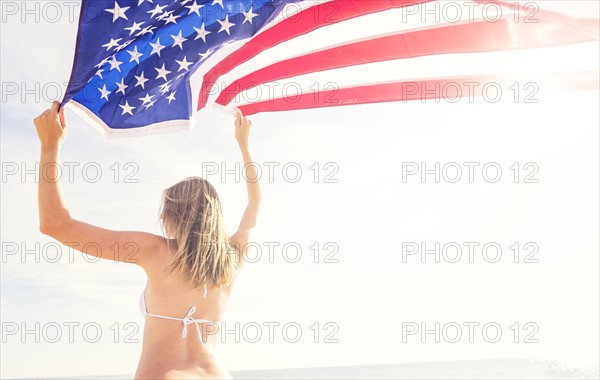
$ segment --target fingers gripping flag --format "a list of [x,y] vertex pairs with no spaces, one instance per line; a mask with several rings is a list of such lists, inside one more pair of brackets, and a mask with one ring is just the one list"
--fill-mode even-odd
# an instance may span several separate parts
[[[68,104],[106,136],[132,136],[192,129],[196,112],[211,108],[231,113],[237,108],[247,115],[262,112],[421,99],[431,96],[437,98],[455,98],[480,95],[481,83],[512,74],[542,73],[570,89],[598,88],[598,59],[570,60],[570,70],[549,63],[569,61],[564,52],[553,53],[552,47],[597,43],[599,19],[573,19],[564,14],[540,9],[533,1],[523,5],[493,0],[112,0],[83,0],[73,70],[63,105]],[[515,59],[509,54],[515,51],[526,52]]]

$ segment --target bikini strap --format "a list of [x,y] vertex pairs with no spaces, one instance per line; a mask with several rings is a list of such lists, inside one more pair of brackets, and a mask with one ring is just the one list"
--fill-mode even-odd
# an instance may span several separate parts
[[182,337],[186,338],[187,334],[187,326],[191,324],[195,324],[195,325],[200,343],[203,344],[201,332],[199,325],[201,323],[206,323],[213,324],[214,322],[202,319],[196,319],[191,316],[196,311],[196,307],[192,306],[184,318],[181,320],[184,326],[183,325]]
[[192,314],[196,311],[196,307],[192,306],[184,318],[182,319],[183,325],[182,337],[186,337],[187,335],[187,326],[190,324],[195,324],[201,343],[202,339],[200,330],[198,325],[196,321],[192,316]]

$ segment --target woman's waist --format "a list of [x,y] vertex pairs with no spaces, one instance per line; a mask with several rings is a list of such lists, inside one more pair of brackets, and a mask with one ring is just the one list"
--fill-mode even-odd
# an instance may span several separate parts
[[210,372],[222,367],[221,361],[217,352],[216,343],[209,340],[201,344],[191,339],[188,341],[178,341],[170,337],[166,337],[154,336],[154,334],[144,334],[144,340],[142,344],[142,350],[139,365],[139,369],[145,369],[152,372],[164,372],[176,369],[199,369]]
[[214,349],[219,341],[220,331],[219,323],[213,322],[182,322],[146,317],[143,335],[143,345],[150,347],[156,345],[159,350],[161,346],[178,347],[186,347],[190,349],[195,347],[199,349],[207,345]]
[[229,378],[229,374],[221,362],[214,353],[204,349],[199,352],[179,352],[179,350],[171,351],[165,350],[165,347],[156,350],[151,347],[144,347],[141,356],[136,373],[136,378],[169,379],[194,378]]

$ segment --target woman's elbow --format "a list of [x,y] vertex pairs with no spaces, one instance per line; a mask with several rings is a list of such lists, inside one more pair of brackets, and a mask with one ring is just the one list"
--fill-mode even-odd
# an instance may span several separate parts
[[42,234],[55,238],[65,229],[67,225],[66,221],[60,221],[54,220],[56,221],[48,222],[40,221],[39,230]]
[[57,228],[55,225],[47,223],[40,223],[39,229],[42,234],[52,237],[56,234]]

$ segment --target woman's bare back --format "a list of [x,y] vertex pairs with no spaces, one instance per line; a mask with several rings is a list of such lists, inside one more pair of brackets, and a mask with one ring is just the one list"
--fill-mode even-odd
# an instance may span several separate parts
[[[187,316],[191,318],[210,321],[215,323],[193,323],[188,317],[188,324],[182,321],[146,316],[145,321],[141,358],[135,375],[136,379],[153,378],[151,379],[164,378],[231,378],[218,357],[216,350],[220,339],[219,323],[222,319],[231,293],[233,283],[226,287],[216,288],[202,288],[193,289],[184,285],[181,279],[174,275],[166,275],[165,271],[173,256],[166,243],[161,252],[157,252],[155,259],[144,268],[148,277],[146,286],[141,295],[141,308],[145,307],[147,313],[183,319]],[[185,338],[181,334],[185,328]],[[190,308],[195,306],[192,314]]]

